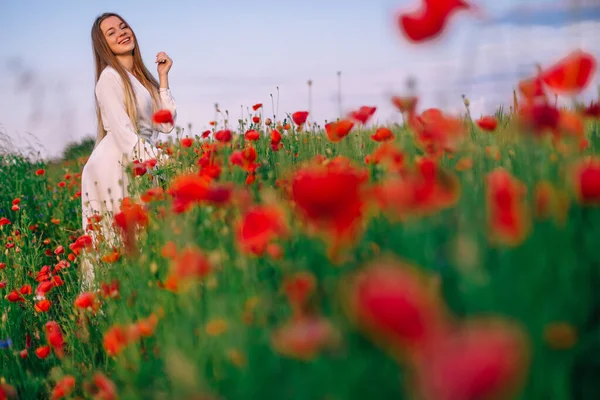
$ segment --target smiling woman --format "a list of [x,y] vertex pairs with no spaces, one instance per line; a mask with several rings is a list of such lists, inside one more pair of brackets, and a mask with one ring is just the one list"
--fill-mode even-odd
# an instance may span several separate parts
[[[91,226],[100,215],[103,219],[100,223],[100,231],[105,239],[111,239],[110,224],[114,212],[119,210],[121,201],[126,197],[128,184],[125,168],[134,158],[143,161],[162,158],[163,154],[154,144],[159,132],[168,133],[173,130],[176,116],[176,105],[169,88],[168,75],[173,62],[165,52],[159,52],[156,56],[157,69],[159,81],[154,78],[143,62],[135,33],[123,18],[113,13],[104,13],[96,19],[91,30],[91,34],[96,70],[96,84],[95,88],[98,128],[95,147],[82,171],[82,224],[84,232],[97,242],[97,230]],[[94,277],[92,262],[84,261],[82,267],[85,286],[91,285]],[[168,123],[153,123],[152,116],[160,109],[166,109],[172,114]]]

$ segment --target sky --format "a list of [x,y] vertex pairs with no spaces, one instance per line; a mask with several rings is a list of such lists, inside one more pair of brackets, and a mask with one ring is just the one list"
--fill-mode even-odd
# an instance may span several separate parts
[[[235,0],[201,1],[197,0],[147,1],[0,0],[0,132],[8,136],[16,148],[35,147],[43,157],[59,156],[67,143],[95,136],[94,77],[90,32],[95,17],[106,11],[120,13],[136,32],[142,55],[150,71],[156,74],[154,55],[163,50],[175,61],[170,73],[170,87],[178,106],[178,125],[184,128],[183,137],[201,133],[215,117],[215,102],[223,110],[228,110],[231,122],[248,115],[249,106],[263,102],[265,116],[276,114],[280,118],[299,110],[310,110],[312,120],[320,123],[337,117],[363,105],[376,106],[375,123],[398,122],[402,119],[390,103],[390,96],[407,94],[407,81],[416,81],[415,93],[420,97],[420,108],[441,107],[451,112],[464,112],[461,95],[469,97],[473,116],[493,113],[501,103],[507,108],[512,102],[512,92],[519,80],[534,74],[536,62],[547,66],[579,48],[598,56],[600,52],[600,0],[470,0],[483,11],[479,14],[462,12],[453,16],[443,36],[434,42],[415,46],[400,36],[395,13],[418,6],[418,0]],[[591,99],[597,92],[598,76],[581,99]],[[338,102],[338,70],[341,74],[341,111]],[[312,80],[312,100],[309,107],[307,80]]]

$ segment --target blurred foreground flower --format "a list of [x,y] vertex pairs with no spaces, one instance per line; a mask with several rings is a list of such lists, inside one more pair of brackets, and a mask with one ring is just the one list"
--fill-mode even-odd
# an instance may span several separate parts
[[512,246],[518,245],[524,241],[530,230],[531,225],[529,209],[526,206],[524,199],[526,192],[526,186],[520,181],[513,177],[505,170],[500,167],[488,174],[487,181],[487,197],[488,223],[490,239],[494,243]]
[[422,157],[417,160],[414,169],[401,171],[400,176],[392,176],[381,181],[374,189],[374,196],[379,206],[388,216],[402,220],[432,214],[455,205],[460,195],[460,188],[458,178],[441,167],[436,159],[429,157]]
[[579,161],[572,167],[571,178],[571,184],[574,189],[577,200],[582,204],[588,206],[600,206],[600,157],[591,157],[586,159]]
[[595,57],[590,53],[579,50],[575,50],[548,68],[540,74],[541,80],[554,92],[560,94],[574,95],[578,94],[588,86],[596,72],[597,66]]
[[344,283],[342,294],[345,310],[349,317],[356,325],[379,345],[399,359],[410,359],[430,343],[445,333],[449,317],[437,292],[432,278],[424,274],[415,267],[406,263],[390,259],[372,261]]
[[76,382],[75,378],[71,375],[67,375],[58,381],[57,381],[51,393],[50,400],[56,400],[65,398],[69,398],[69,397],[75,388]]
[[6,384],[0,384],[0,400],[6,400],[17,399],[17,393],[15,389],[12,385]]
[[488,399],[513,399],[523,385],[529,364],[528,342],[519,326],[499,319],[480,320],[476,319],[468,322],[435,343],[419,359],[416,365],[414,382],[416,391],[426,400],[465,400]]
[[528,366],[529,348],[523,331],[519,326],[499,318],[458,320],[449,313],[439,294],[435,280],[411,265],[391,259],[381,259],[370,262],[344,283],[342,294],[346,312],[352,321],[375,342],[408,368],[408,385],[422,398],[429,400],[460,400],[496,398],[510,398],[521,386]]
[[467,131],[463,122],[460,118],[447,114],[437,108],[430,108],[417,115],[412,116],[408,121],[410,128],[414,132],[416,143],[430,155],[439,156],[456,151],[466,137]]
[[113,381],[108,378],[101,372],[96,372],[90,382],[84,382],[84,388],[86,392],[93,396],[94,399],[111,400],[115,400],[118,398],[116,386]]
[[421,43],[438,37],[443,31],[448,23],[449,18],[455,13],[461,10],[467,10],[474,7],[464,0],[422,0],[421,7],[417,10],[408,13],[404,12],[400,13],[398,17],[398,23],[403,34],[409,41],[416,43]]
[[289,229],[285,221],[283,213],[280,209],[275,206],[263,205],[265,206],[256,206],[246,211],[242,218],[237,225],[236,235],[237,243],[242,251],[259,256],[263,255],[271,241],[287,236]]
[[353,167],[348,159],[341,157],[329,162],[325,165],[310,165],[302,168],[294,175],[292,183],[292,198],[299,214],[304,218],[308,225],[316,229],[333,241],[331,248],[336,248],[344,242],[357,239],[358,228],[365,211],[365,201],[363,185],[369,179],[366,171]]

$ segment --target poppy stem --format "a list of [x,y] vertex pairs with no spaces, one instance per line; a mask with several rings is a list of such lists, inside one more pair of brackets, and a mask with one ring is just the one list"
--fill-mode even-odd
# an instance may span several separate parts
[[342,89],[341,82],[341,71],[339,71],[337,72],[338,82],[338,102],[339,114],[339,118],[342,118],[342,102],[341,87]]
[[273,117],[273,121],[277,122],[276,114],[275,109],[273,96],[274,95],[270,94],[272,106]]
[[307,84],[308,86],[308,107],[309,115],[312,115],[312,80],[308,80]]
[[276,87],[277,91],[277,104],[276,111],[275,111],[277,116],[278,115],[279,101],[279,88],[278,86]]
[[244,120],[244,116],[243,105],[240,106],[241,110],[241,118],[240,116],[241,131],[244,132],[244,124],[245,126]]

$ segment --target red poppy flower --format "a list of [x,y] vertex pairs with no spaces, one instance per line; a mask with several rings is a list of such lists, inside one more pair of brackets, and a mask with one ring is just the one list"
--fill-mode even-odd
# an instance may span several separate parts
[[231,130],[227,129],[223,129],[225,130],[220,130],[216,132],[215,131],[214,138],[218,141],[224,143],[229,143],[232,139],[232,134]]
[[55,400],[61,399],[69,397],[75,388],[76,384],[76,381],[74,377],[70,375],[66,375],[57,382],[52,391],[50,399]]
[[394,136],[392,132],[389,128],[383,127],[379,127],[373,135],[371,135],[371,139],[377,142],[383,142],[391,140],[395,137]]
[[492,132],[496,130],[498,122],[495,116],[485,116],[476,121],[477,124],[482,130]]
[[526,192],[526,188],[523,183],[510,175],[507,171],[502,168],[497,168],[487,175],[487,194],[488,225],[490,232],[490,237],[492,241],[497,243],[511,246],[515,246],[523,242],[529,230],[530,226],[529,215],[525,207],[524,196]]
[[402,359],[410,360],[428,347],[436,340],[444,335],[450,320],[441,300],[432,289],[431,282],[417,268],[405,263],[385,259],[371,262],[350,279],[344,289],[344,300],[345,309],[352,321],[378,344]]
[[596,60],[592,54],[579,50],[575,50],[540,74],[540,77],[546,85],[556,93],[567,94],[578,94],[587,87],[596,71]]
[[600,205],[600,157],[592,157],[575,163],[571,176],[572,186],[574,187],[577,200],[584,205]]
[[529,351],[527,339],[522,329],[517,325],[498,320],[475,320],[459,328],[430,347],[428,352],[421,357],[416,368],[416,376],[417,390],[423,399],[440,400],[491,399],[513,399],[523,384],[529,361]]
[[332,162],[324,166],[316,165],[303,168],[296,173],[292,182],[292,193],[293,199],[299,211],[308,222],[322,228],[336,237],[350,235],[353,231],[364,212],[364,201],[361,187],[368,177],[366,172],[353,168],[343,157],[336,163]]
[[354,125],[352,121],[347,119],[343,119],[335,122],[330,122],[325,125],[326,133],[328,137],[331,142],[338,142],[342,139],[349,134]]
[[195,139],[186,137],[181,139],[181,144],[184,148],[188,148],[192,146]]
[[38,358],[43,359],[47,358],[50,354],[51,353],[51,349],[50,346],[45,345],[40,347],[35,350],[35,354],[36,354]]
[[281,211],[271,206],[256,206],[246,211],[238,225],[236,231],[236,239],[242,251],[261,256],[266,250],[271,241],[279,237],[287,235],[287,228],[285,224],[284,217]]
[[377,107],[363,106],[356,111],[352,111],[349,116],[362,124],[366,124],[371,117],[373,116],[377,109]]
[[154,123],[160,124],[163,123],[167,123],[174,124],[173,116],[170,110],[162,109],[153,114],[152,118]]
[[245,133],[245,139],[249,141],[257,141],[260,137],[260,133],[255,130],[250,130]]
[[304,124],[306,121],[309,114],[307,111],[298,111],[292,114],[292,119],[295,124],[299,126]]
[[415,43],[420,43],[438,37],[445,28],[451,15],[460,10],[468,9],[473,6],[463,0],[424,0],[420,9],[409,13],[401,13],[398,17],[398,23],[404,36],[409,40]]

